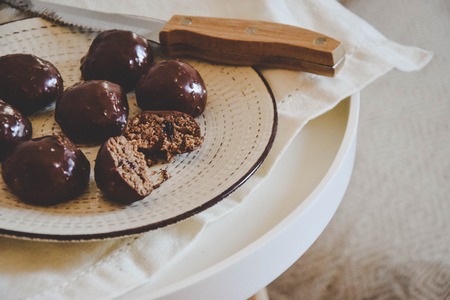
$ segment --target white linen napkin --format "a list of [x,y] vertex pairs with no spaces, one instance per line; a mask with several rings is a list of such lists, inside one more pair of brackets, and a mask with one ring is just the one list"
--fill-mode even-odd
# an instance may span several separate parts
[[237,0],[221,1],[217,0],[203,1],[145,1],[131,0],[111,3],[105,0],[92,1],[66,0],[69,5],[110,12],[118,12],[167,19],[174,14],[185,14],[265,20],[295,25],[318,31],[342,41],[346,50],[346,64],[334,79],[301,72],[273,69],[261,70],[272,88],[277,101],[279,118],[277,137],[270,153],[263,165],[245,184],[227,198],[211,208],[179,223],[134,237],[100,242],[66,243],[37,242],[0,238],[0,299],[110,299],[121,295],[157,276],[167,263],[194,241],[208,223],[216,220],[239,205],[245,198],[266,176],[291,141],[307,122],[331,109],[343,99],[359,91],[376,79],[394,68],[404,71],[418,70],[427,64],[432,57],[432,53],[413,47],[403,46],[387,39],[374,28],[333,0],[282,0],[278,1],[262,0],[241,1]]

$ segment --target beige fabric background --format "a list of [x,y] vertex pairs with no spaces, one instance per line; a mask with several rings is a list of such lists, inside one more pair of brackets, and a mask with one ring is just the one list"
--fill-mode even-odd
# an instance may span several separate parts
[[347,0],[341,2],[349,9],[369,22],[389,38],[398,42],[425,48],[434,52],[434,59],[420,72],[404,73],[395,70],[373,83],[361,92],[361,110],[355,167],[348,190],[334,218],[313,246],[284,274],[268,287],[271,300],[298,299],[450,299],[450,57],[450,1],[446,0]]

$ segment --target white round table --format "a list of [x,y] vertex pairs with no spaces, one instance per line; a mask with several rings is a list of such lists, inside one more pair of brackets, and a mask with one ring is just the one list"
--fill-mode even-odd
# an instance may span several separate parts
[[225,216],[214,222],[207,225],[192,244],[151,281],[118,299],[244,299],[249,298],[274,280],[295,262],[315,241],[332,218],[348,186],[354,162],[359,111],[359,93],[343,101],[331,111],[308,123],[294,140],[268,177],[241,205]]

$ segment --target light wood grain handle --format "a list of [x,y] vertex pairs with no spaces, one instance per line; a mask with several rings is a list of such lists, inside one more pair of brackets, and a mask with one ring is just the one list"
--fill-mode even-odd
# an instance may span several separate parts
[[258,66],[295,69],[333,77],[343,64],[345,54],[342,44],[338,41],[332,38],[316,32],[293,26],[262,21],[186,16],[174,15],[160,32],[160,42],[167,55],[176,57],[183,56],[189,56],[215,62],[236,65]]

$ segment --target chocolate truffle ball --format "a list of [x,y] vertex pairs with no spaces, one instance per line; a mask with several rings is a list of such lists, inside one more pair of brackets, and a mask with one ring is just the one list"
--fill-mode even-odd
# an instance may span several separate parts
[[153,62],[153,55],[150,45],[146,39],[130,31],[120,30],[109,30],[100,33],[93,41],[87,53],[81,60],[81,65],[80,69],[84,80],[107,80],[121,85],[127,92],[134,89],[139,79]]
[[126,93],[120,85],[106,81],[99,81],[95,80],[82,82],[66,89],[56,102],[55,113],[55,120],[60,126],[63,132],[74,142],[80,144],[101,144],[112,136],[120,135],[127,123],[129,108]]
[[176,155],[192,151],[199,147],[203,141],[198,123],[190,115],[176,111],[159,111],[155,112],[145,111],[132,118],[129,123],[123,135],[110,138],[102,146],[97,155],[94,171],[97,186],[109,199],[124,204],[128,204],[143,199],[170,177],[164,169],[158,172],[152,171],[148,168],[154,164],[154,158],[163,156],[166,160],[170,160]]
[[20,113],[17,109],[12,106],[1,100],[0,101],[0,120],[1,124],[0,131],[0,161],[3,161],[12,151],[20,142],[31,139],[32,134],[32,125],[28,118]]
[[0,98],[17,108],[20,112],[26,115],[30,115],[54,102],[58,96],[63,90],[63,80],[57,68],[50,62],[42,59],[30,54],[11,54],[0,57]]
[[177,60],[169,60],[154,64],[141,79],[136,88],[136,98],[138,106],[143,110],[174,110],[183,112],[195,117],[199,116],[204,111],[207,100],[207,92],[204,82],[202,78],[195,68],[188,64]]
[[68,139],[62,136],[45,136],[25,141],[20,143],[2,165],[2,177],[9,189],[23,201],[30,204],[46,206],[64,202],[75,197],[84,191],[88,184],[90,172],[90,166],[89,162],[83,153]]
[[193,117],[185,113],[176,111],[143,111],[131,119],[123,135],[129,140],[131,140],[138,144],[139,149],[150,156],[161,156],[169,162],[175,155],[190,152],[200,147],[204,139],[201,134],[200,127]]
[[124,204],[128,204],[142,199],[151,193],[154,185],[144,154],[138,151],[137,145],[129,141],[124,136],[117,136],[109,139],[101,146],[96,158],[94,170],[95,179],[97,186],[105,195],[109,199]]

